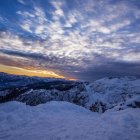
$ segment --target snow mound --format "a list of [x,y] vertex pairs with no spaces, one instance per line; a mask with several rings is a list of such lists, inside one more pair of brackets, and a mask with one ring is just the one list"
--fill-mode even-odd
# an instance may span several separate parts
[[140,113],[139,109],[128,108],[117,112],[115,111],[108,111],[103,114],[93,113],[90,111],[79,106],[70,103],[64,102],[59,102],[55,101],[33,107],[25,105],[25,104],[13,101],[15,102],[9,102],[0,104],[0,140],[39,140],[37,139],[44,140],[84,140],[113,140],[140,140],[140,118],[139,120]]

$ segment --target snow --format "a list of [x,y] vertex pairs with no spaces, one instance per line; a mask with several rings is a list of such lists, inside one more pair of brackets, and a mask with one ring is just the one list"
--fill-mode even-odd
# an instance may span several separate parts
[[[2,79],[2,82],[0,82],[0,103],[6,102],[9,101],[19,101],[33,106],[37,105],[51,101],[66,101],[86,108],[94,112],[96,112],[103,113],[109,109],[120,110],[130,107],[140,107],[140,101],[135,101],[136,98],[140,98],[140,79],[136,79],[135,77],[131,77],[109,78],[104,78],[96,81],[92,83],[72,81],[70,81],[59,79],[53,79],[32,77],[16,76],[5,74],[0,74],[0,78]],[[5,88],[4,83],[6,83],[6,87]],[[133,106],[131,101],[131,100],[133,100]]]
[[0,140],[69,140],[140,140],[140,80],[133,77],[109,78],[104,78],[91,83],[76,81],[70,81],[59,79],[50,79],[44,78],[30,77],[11,75],[6,74],[2,73],[0,77]]
[[117,111],[113,110],[109,110],[102,114],[95,113],[88,110],[84,108],[67,102],[53,101],[43,104],[36,106],[28,106],[23,103],[14,101],[0,104],[0,140],[58,140],[140,140],[140,110],[137,108],[127,108],[124,110]]
[[140,97],[140,79],[136,79],[133,77],[124,77],[120,78],[112,78],[114,79],[105,78],[98,80],[86,86],[87,91],[89,96],[89,103],[88,101],[87,106],[90,106],[96,102],[100,102],[104,104],[106,107],[106,109],[112,108],[119,105],[120,104],[127,104],[125,103],[129,100],[133,100],[134,101],[135,99]]

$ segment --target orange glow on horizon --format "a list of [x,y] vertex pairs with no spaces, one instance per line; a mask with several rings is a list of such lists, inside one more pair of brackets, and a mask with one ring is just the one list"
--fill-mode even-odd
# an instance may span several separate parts
[[74,78],[66,78],[67,80],[76,81],[78,79]]
[[54,73],[56,72],[45,70],[38,70],[34,68],[30,68],[32,67],[26,69],[22,68],[16,67],[11,66],[3,65],[0,64],[0,72],[2,72],[10,74],[21,75],[30,76],[30,77],[34,76],[41,77],[56,78],[65,78],[64,76]]

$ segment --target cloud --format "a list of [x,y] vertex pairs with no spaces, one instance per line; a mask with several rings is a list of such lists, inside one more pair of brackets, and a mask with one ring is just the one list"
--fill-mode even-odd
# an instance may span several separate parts
[[111,77],[132,76],[137,76],[135,77],[140,78],[139,72],[140,66],[139,64],[126,63],[122,62],[115,62],[117,63],[113,63],[109,64],[111,63],[105,65],[95,66],[94,68],[90,69],[89,69],[86,71],[81,71],[77,73],[74,73],[74,76],[80,79],[84,79],[88,81],[93,81],[97,79],[99,79],[105,77]]
[[[140,36],[139,27],[138,21],[140,12],[138,8],[131,2],[123,1],[119,1],[105,0],[107,1],[99,0],[89,0],[86,2],[83,0],[75,0],[71,3],[67,1],[56,1],[54,0],[49,2],[50,6],[46,8],[42,4],[36,3],[32,4],[30,9],[23,8],[17,10],[16,13],[18,18],[16,26],[18,26],[23,34],[19,33],[11,32],[14,30],[4,31],[0,31],[0,38],[1,36],[0,45],[0,54],[5,56],[9,55],[10,57],[14,56],[18,59],[27,59],[32,66],[32,64],[36,67],[51,68],[59,70],[68,74],[74,73],[76,70],[80,73],[90,71],[91,68],[94,69],[93,73],[96,73],[94,68],[102,69],[107,67],[106,71],[110,69],[111,73],[115,72],[115,68],[120,69],[114,65],[124,64],[124,68],[126,63],[135,63],[139,66],[140,52]],[[107,62],[112,63],[110,68]],[[100,71],[100,73],[106,73],[106,72]],[[125,73],[123,69],[121,73]]]
[[30,23],[25,23],[21,25],[21,29],[22,28],[27,31],[31,33],[32,33],[32,30],[30,28]]
[[24,0],[17,0],[19,3],[24,4],[25,4]]

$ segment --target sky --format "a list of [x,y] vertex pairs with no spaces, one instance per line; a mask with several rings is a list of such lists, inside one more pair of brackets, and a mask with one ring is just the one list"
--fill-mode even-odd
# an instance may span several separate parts
[[39,76],[45,72],[46,77],[60,77],[71,78],[90,81],[101,78],[111,76],[115,77],[122,76],[133,76],[140,77],[140,0],[0,0],[0,70],[1,72],[30,75],[34,73]]

